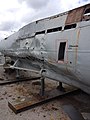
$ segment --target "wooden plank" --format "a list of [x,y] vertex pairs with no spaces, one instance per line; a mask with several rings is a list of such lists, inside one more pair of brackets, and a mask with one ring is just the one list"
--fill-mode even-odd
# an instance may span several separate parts
[[9,100],[8,105],[15,114],[19,113],[26,110],[30,109],[43,104],[51,101],[60,97],[63,97],[71,93],[73,93],[77,91],[78,90],[74,88],[74,89],[70,91],[70,90],[66,92],[62,92],[56,89],[49,92],[46,92],[45,96],[41,96],[38,94],[33,95],[33,96],[28,98],[24,98],[20,99],[21,98],[14,100],[16,101],[10,101]]
[[40,79],[40,77],[33,77],[29,78],[21,78],[13,80],[2,80],[0,81],[0,85],[4,85],[11,84],[19,82],[27,81]]

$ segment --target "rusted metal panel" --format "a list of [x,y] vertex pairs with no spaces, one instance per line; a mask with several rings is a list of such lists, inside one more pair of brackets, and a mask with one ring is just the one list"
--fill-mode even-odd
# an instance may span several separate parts
[[84,13],[82,19],[82,21],[86,21],[90,20],[90,5],[87,5],[85,8]]
[[75,23],[81,21],[84,9],[84,7],[80,7],[80,8],[72,10],[69,12],[67,17],[65,25],[66,24],[70,24]]

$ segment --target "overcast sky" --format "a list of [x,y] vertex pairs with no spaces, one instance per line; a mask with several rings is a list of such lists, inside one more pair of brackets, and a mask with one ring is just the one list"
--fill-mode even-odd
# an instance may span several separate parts
[[25,25],[31,22],[41,18],[46,18],[44,17],[50,16],[66,11],[77,7],[85,4],[90,3],[90,0],[0,0],[0,41],[3,37],[4,38],[8,36],[19,29],[20,28]]

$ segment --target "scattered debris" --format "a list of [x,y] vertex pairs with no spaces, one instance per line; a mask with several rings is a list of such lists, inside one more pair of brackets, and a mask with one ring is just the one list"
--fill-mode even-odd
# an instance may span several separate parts
[[36,81],[32,82],[32,85],[41,85],[41,82],[39,81]]
[[[74,94],[68,96],[61,99],[59,99],[59,98],[51,102],[45,104],[41,106],[36,107],[24,112],[20,113],[16,115],[10,110],[7,104],[7,101],[15,101],[17,100],[19,102],[23,102],[26,100],[24,99],[29,97],[31,100],[32,96],[36,97],[35,96],[39,99],[40,99],[39,94],[40,86],[40,82],[38,81],[26,81],[28,82],[22,81],[24,82],[20,82],[6,85],[0,86],[0,118],[2,118],[2,120],[18,120],[16,119],[22,120],[26,120],[24,119],[31,120],[38,120],[36,119],[43,120],[70,120],[69,118],[62,109],[62,105],[65,103],[69,103],[71,102],[75,107],[75,104],[78,108],[80,112],[81,112],[85,119],[89,120],[90,106],[89,108],[90,104],[89,98],[86,95],[86,93],[84,96],[83,92],[79,94],[74,95]],[[45,87],[46,93],[51,90],[57,87],[57,82],[53,81],[49,81],[48,78],[45,82]],[[1,79],[4,75],[3,79],[4,78],[8,75],[5,76],[5,74],[3,75],[3,72],[1,72],[0,73],[0,77]],[[65,91],[73,89],[71,87],[67,87],[65,84],[66,88]],[[45,97],[46,96],[42,97],[42,101],[45,98]],[[4,80],[0,80],[5,82],[6,80],[5,78]],[[48,98],[48,94],[46,97],[47,98]],[[8,78],[12,80],[14,79]],[[88,115],[86,114],[88,111]],[[1,77],[1,73],[2,73],[2,75]],[[76,99],[76,103],[75,101]],[[80,104],[81,102],[81,106]],[[0,70],[1,71],[1,68]]]

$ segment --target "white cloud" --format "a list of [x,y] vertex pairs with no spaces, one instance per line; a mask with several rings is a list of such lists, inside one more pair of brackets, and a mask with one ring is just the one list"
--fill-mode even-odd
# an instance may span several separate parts
[[23,2],[27,4],[27,6],[32,8],[35,9],[40,9],[44,7],[48,4],[49,0],[36,0],[38,1],[34,0],[19,0],[17,1],[23,3]]

